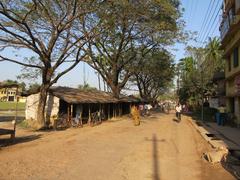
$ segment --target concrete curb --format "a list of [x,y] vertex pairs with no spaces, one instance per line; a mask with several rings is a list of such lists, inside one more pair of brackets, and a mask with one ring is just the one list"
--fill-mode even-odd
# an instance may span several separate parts
[[[215,130],[215,133],[213,128],[212,127],[211,130],[211,135],[212,134],[216,135],[213,137],[217,137],[217,140],[212,137],[207,136],[207,134],[210,134],[210,132],[206,129],[208,129],[211,127],[206,126],[205,124],[200,122],[201,124],[201,126],[197,125],[198,121],[193,120],[191,117],[186,117],[185,115],[185,117],[199,133],[215,150],[219,150],[219,149],[228,151],[234,149],[239,149],[239,146],[237,146],[231,142],[225,139],[224,138],[224,142],[221,138],[223,138],[220,133]],[[233,166],[230,162],[230,164],[228,163],[226,158],[222,158],[224,159],[223,161],[225,164],[225,166],[232,175],[238,179],[240,179],[240,171],[239,166]],[[226,142],[228,143],[225,143]],[[215,156],[215,153],[214,154]]]
[[[218,137],[219,133],[217,131],[211,130],[214,132],[210,132],[206,129],[210,128],[208,127],[203,123],[199,121],[193,120],[191,119],[193,118],[187,117],[185,115],[185,117],[199,133],[214,149],[229,149],[229,148],[219,136]],[[212,138],[211,135],[214,134],[214,135]]]

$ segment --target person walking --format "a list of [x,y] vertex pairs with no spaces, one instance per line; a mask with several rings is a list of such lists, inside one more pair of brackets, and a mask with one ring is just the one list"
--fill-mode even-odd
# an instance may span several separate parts
[[176,116],[179,121],[181,121],[181,114],[182,108],[180,103],[178,103],[175,108],[176,112]]
[[219,115],[217,124],[219,125],[223,125],[222,126],[225,124],[226,118],[226,109],[224,105],[222,103],[218,109]]
[[140,116],[139,111],[135,105],[134,104],[131,108],[131,115],[135,126],[139,126],[140,124]]

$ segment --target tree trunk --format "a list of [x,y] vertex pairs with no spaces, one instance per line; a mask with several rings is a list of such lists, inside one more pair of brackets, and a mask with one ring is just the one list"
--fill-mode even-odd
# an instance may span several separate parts
[[37,124],[38,122],[37,128],[39,129],[44,128],[46,127],[45,114],[45,109],[47,97],[47,95],[49,87],[48,85],[42,85],[40,89],[39,98],[39,102],[37,110]]
[[119,87],[117,86],[111,85],[113,86],[110,86],[112,90],[113,94],[114,97],[119,98],[120,92],[121,91]]

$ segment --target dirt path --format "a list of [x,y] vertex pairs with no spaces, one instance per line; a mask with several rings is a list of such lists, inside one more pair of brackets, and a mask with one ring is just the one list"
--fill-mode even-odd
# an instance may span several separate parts
[[127,118],[117,121],[108,121],[99,126],[93,128],[87,127],[80,129],[71,129],[63,131],[44,133],[35,133],[19,130],[19,136],[26,136],[19,140],[21,143],[0,149],[0,160],[1,164],[0,173],[0,179],[59,179],[108,180],[122,180],[127,179],[136,180],[153,179],[151,180],[180,179],[230,179],[235,179],[219,165],[211,165],[201,159],[201,155],[211,147],[204,141],[188,121],[184,119],[179,123],[172,121],[173,115],[155,114],[152,118],[144,119],[139,127],[133,126],[132,122]]

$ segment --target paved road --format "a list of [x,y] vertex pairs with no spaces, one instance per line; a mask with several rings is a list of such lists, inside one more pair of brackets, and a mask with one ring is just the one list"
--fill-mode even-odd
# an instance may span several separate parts
[[28,132],[21,130],[18,131],[18,144],[2,148],[0,151],[0,160],[1,164],[0,173],[0,179],[66,179],[101,180],[122,180],[126,179],[135,180],[154,180],[199,179],[222,179],[229,180],[234,178],[219,165],[212,165],[202,160],[201,156],[204,151],[211,150],[209,146],[185,118],[179,123],[173,121],[173,114],[168,115],[160,114],[154,114],[152,117],[144,119],[139,127],[135,127],[128,118],[106,122],[99,126],[95,127],[85,127],[81,129],[72,129],[64,131],[44,133]]

